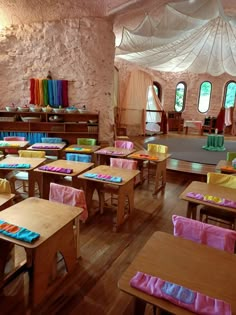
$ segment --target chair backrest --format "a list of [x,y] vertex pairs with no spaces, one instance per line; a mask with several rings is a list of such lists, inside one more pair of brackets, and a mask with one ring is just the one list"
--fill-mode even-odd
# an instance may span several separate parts
[[[26,141],[26,138],[25,137],[15,136],[7,136],[2,139],[5,141]],[[11,154],[17,154],[18,152],[18,150],[13,148],[9,148],[11,149],[5,149],[5,152]]]
[[92,159],[92,156],[90,155],[84,154],[70,153],[66,153],[66,160],[75,161],[81,162],[85,162],[90,163]]
[[39,158],[44,158],[45,156],[45,151],[41,151],[25,150],[20,150],[18,151],[19,157]]
[[158,153],[164,153],[164,154],[168,153],[168,146],[158,144],[154,144],[148,143],[147,148],[148,151]]
[[62,143],[62,138],[56,137],[43,137],[42,139],[41,137],[41,142],[44,143]]
[[96,145],[96,139],[90,138],[77,138],[77,144],[80,145],[92,145],[90,146]]
[[68,186],[61,185],[53,183],[50,183],[50,185],[49,200],[77,207],[83,208],[85,210],[81,213],[80,218],[83,222],[87,219],[88,215],[87,207],[86,203],[85,194],[83,190],[81,190]]
[[130,141],[116,140],[115,139],[114,145],[115,143],[115,147],[119,148],[128,149],[133,149],[134,147],[134,143]]
[[195,242],[207,245],[218,249],[227,251],[234,254],[235,247],[236,235],[236,231],[231,230],[227,229],[217,226],[204,223],[200,221],[194,220],[184,217],[173,215],[172,220],[174,227],[174,235],[180,237],[191,240]]
[[114,158],[110,158],[110,166],[113,167],[124,168],[133,170],[137,169],[137,161],[135,160],[128,159]]
[[236,176],[231,175],[227,174],[217,173],[216,173],[211,172],[207,173],[207,183],[219,185],[225,187],[236,189]]
[[227,155],[226,160],[232,162],[236,157],[236,152],[227,152]]
[[0,178],[0,193],[9,193],[9,194],[11,193],[11,189],[10,182],[6,179]]

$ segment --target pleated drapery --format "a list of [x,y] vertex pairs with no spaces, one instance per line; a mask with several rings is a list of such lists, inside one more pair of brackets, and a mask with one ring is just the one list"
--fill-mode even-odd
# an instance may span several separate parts
[[61,106],[63,107],[67,107],[69,103],[68,100],[68,81],[66,80],[53,80],[41,79],[31,78],[30,81],[30,104],[40,105],[41,106],[45,106],[49,105],[53,107],[57,107]]

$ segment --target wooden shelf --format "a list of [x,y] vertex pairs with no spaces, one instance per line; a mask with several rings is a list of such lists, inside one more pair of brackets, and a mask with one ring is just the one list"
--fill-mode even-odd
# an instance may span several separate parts
[[[61,135],[61,137],[69,142],[70,144],[77,143],[77,138],[82,137],[91,137],[95,138],[99,141],[99,112],[77,113],[47,113],[41,112],[37,113],[33,112],[9,112],[0,110],[0,117],[2,117],[0,124],[0,131],[9,132],[22,132],[45,133],[51,136],[54,134]],[[21,117],[38,117],[41,121],[35,121],[23,122]],[[57,116],[62,121],[50,121],[49,118]],[[12,121],[5,120],[6,116],[8,120],[8,117],[12,118]]]

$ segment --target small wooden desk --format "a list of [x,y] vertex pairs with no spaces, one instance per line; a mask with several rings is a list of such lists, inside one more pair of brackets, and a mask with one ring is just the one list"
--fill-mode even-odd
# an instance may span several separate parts
[[94,145],[84,145],[72,144],[63,150],[64,156],[66,153],[70,153],[85,154],[92,155],[92,161],[95,162],[95,159],[94,152],[100,149],[101,147],[102,146]]
[[[33,243],[28,243],[0,234],[0,245],[5,251],[6,256],[11,248],[11,244],[15,244],[24,247],[27,257],[27,266],[29,269],[29,274],[30,278],[29,285],[30,303],[33,307],[42,302],[48,292],[54,288],[59,283],[55,282],[50,287],[49,282],[52,270],[53,264],[57,251],[61,252],[65,260],[67,269],[67,275],[71,274],[77,262],[76,257],[76,250],[73,229],[73,222],[82,212],[84,209],[57,203],[55,207],[55,202],[51,202],[47,200],[36,198],[29,198],[4,210],[0,214],[0,219],[18,226],[24,227],[40,234],[40,238]],[[1,264],[4,262],[1,260]]]
[[[150,161],[156,164],[156,165],[155,185],[153,195],[156,195],[160,190],[164,191],[166,183],[166,168],[167,160],[171,155],[172,154],[167,154],[151,152],[146,150],[140,150],[128,156],[128,158],[137,160],[142,162],[143,161]],[[142,164],[144,163],[139,164],[139,166],[141,170],[141,175],[142,173]],[[150,159],[150,157],[154,157],[154,158]],[[156,157],[158,159],[154,159]]]
[[220,209],[226,211],[232,212],[236,214],[236,209],[203,201],[204,200],[199,200],[191,198],[186,196],[187,193],[192,192],[199,193],[204,195],[208,195],[225,198],[225,199],[232,200],[236,202],[236,198],[235,189],[220,186],[220,185],[209,184],[204,182],[193,181],[180,195],[179,198],[188,202],[187,209],[187,215],[185,215],[189,218],[196,219],[197,210],[197,206],[199,205],[203,205],[208,206],[215,208],[217,213],[217,209]]
[[200,244],[162,232],[155,232],[124,273],[118,283],[119,289],[135,297],[136,306],[134,314],[144,314],[146,302],[177,315],[189,315],[194,314],[163,299],[156,298],[130,286],[129,282],[137,271],[143,272],[180,285],[214,298],[221,299],[231,304],[232,314],[236,315],[236,301],[235,297],[236,287],[236,275],[235,271],[236,259],[235,255]]
[[188,133],[188,128],[191,128],[196,129],[200,132],[198,133],[201,134],[202,123],[203,125],[202,121],[188,120],[184,120],[184,126],[186,136]]
[[[114,185],[118,187],[118,197],[117,218],[116,222],[114,230],[120,229],[119,228],[124,222],[126,218],[129,218],[125,214],[125,198],[128,197],[130,209],[130,214],[131,216],[134,208],[134,184],[133,179],[139,174],[139,170],[132,170],[120,168],[112,167],[104,165],[100,165],[92,169],[88,172],[85,172],[77,177],[86,181],[85,189],[87,205],[88,209],[90,209],[93,195],[95,188],[98,192],[101,199],[100,191],[103,189],[104,184]],[[117,176],[122,177],[122,182],[118,183],[112,182],[106,182],[102,180],[93,178],[86,177],[83,175],[87,173],[102,174],[106,175]]]
[[50,184],[52,182],[58,182],[61,176],[71,176],[72,178],[72,187],[78,188],[82,185],[80,185],[80,180],[78,179],[78,175],[84,172],[93,167],[94,163],[87,163],[74,161],[64,160],[57,160],[46,164],[49,166],[68,168],[73,169],[72,173],[67,175],[67,174],[56,172],[52,172],[44,170],[36,169],[34,171],[35,173],[40,172],[41,174],[41,194],[42,198],[47,199],[49,198]]
[[[28,150],[40,151],[51,152],[56,155],[58,159],[62,157],[62,152],[66,145],[67,144],[63,142],[61,143],[36,143],[28,147],[27,150]],[[55,148],[56,147],[58,148]]]
[[3,151],[4,155],[5,155],[9,153],[5,152],[6,149],[14,149],[18,151],[18,150],[22,150],[26,149],[29,144],[29,141],[9,141],[11,140],[7,141],[1,140],[0,143],[0,151]]
[[130,154],[136,151],[135,149],[127,149],[112,147],[106,147],[99,150],[94,153],[97,155],[97,164],[110,165],[110,157],[123,158],[125,158]]
[[29,197],[35,196],[34,195],[34,193],[35,183],[38,179],[33,171],[34,169],[35,168],[43,164],[46,160],[45,158],[35,158],[15,157],[6,157],[5,159],[1,160],[1,164],[30,164],[31,168],[0,168],[0,177],[4,177],[9,173],[13,171],[23,171],[28,172],[28,177],[29,186],[28,193]]

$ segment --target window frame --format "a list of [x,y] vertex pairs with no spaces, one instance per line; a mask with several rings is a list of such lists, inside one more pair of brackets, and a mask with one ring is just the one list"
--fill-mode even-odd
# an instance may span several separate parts
[[[227,92],[228,86],[230,83],[235,83],[236,86],[236,81],[232,80],[230,80],[226,82],[224,87],[224,91],[223,104],[223,108],[226,108],[225,106]],[[235,107],[236,97],[236,96],[235,94],[234,102],[233,106],[227,107],[227,108],[234,107]]]
[[[181,81],[177,83],[175,89],[174,107],[174,111],[178,113],[182,113],[185,109],[186,101],[187,90],[187,86],[186,82],[182,81]],[[183,84],[184,86],[183,104],[182,109],[179,111],[176,110],[176,99],[177,87],[179,84]]]
[[[200,84],[199,89],[198,100],[197,104],[197,108],[199,113],[203,114],[207,113],[210,109],[211,105],[212,89],[213,86],[211,81],[207,80],[205,81],[204,81]],[[210,95],[209,100],[209,105],[207,110],[203,112],[199,110],[199,104],[201,93],[201,88],[204,83],[209,83],[211,87]]]

